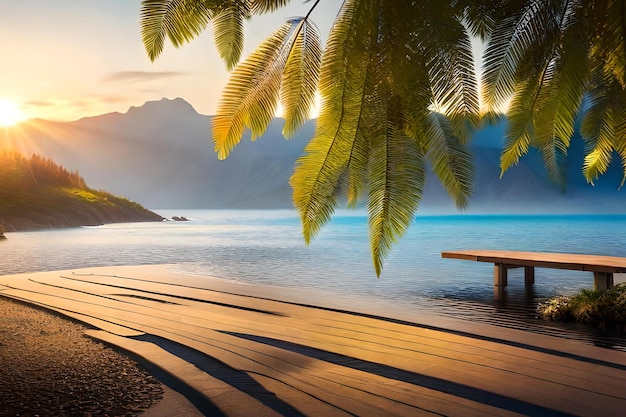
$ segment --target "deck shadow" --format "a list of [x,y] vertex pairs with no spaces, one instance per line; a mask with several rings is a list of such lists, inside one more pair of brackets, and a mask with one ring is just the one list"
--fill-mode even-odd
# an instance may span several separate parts
[[237,370],[218,360],[197,350],[176,342],[158,336],[147,334],[139,336],[129,337],[132,339],[151,343],[158,346],[176,356],[195,366],[213,377],[222,381],[254,398],[264,405],[285,416],[302,417],[306,417],[301,412],[277,397],[273,392],[269,391],[250,376],[247,372]]
[[386,378],[404,382],[423,387],[513,412],[519,413],[528,416],[572,417],[574,415],[553,409],[466,385],[443,379],[401,369],[336,353],[286,341],[259,336],[234,332],[220,331],[222,333],[293,352],[327,362],[380,376]]

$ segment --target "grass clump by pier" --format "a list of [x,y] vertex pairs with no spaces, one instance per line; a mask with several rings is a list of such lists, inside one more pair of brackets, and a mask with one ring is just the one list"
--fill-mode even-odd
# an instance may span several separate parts
[[581,323],[604,329],[626,332],[626,283],[621,283],[608,290],[591,290],[583,289],[579,292],[571,296],[557,296],[540,303],[537,308],[539,316],[546,320]]

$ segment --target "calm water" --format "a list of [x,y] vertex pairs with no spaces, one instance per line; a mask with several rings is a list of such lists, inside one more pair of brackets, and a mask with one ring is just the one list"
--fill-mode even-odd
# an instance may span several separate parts
[[[252,283],[328,291],[348,304],[351,297],[373,297],[379,305],[417,306],[439,314],[551,334],[555,332],[555,325],[534,319],[534,310],[538,299],[592,287],[593,279],[590,273],[541,269],[536,270],[536,283],[531,294],[524,292],[522,270],[511,270],[505,302],[493,301],[493,265],[440,258],[440,251],[462,249],[499,249],[586,253],[626,256],[626,216],[463,216],[417,217],[409,232],[392,251],[380,278],[376,278],[370,258],[366,217],[354,212],[340,213],[308,247],[304,245],[298,217],[294,211],[226,211],[156,210],[164,216],[183,215],[193,220],[188,222],[138,223],[35,232],[9,233],[7,240],[0,242],[0,274],[112,265],[172,263],[184,272]],[[596,337],[586,328],[556,325],[556,332],[565,337]],[[604,340],[616,335],[601,334]]]

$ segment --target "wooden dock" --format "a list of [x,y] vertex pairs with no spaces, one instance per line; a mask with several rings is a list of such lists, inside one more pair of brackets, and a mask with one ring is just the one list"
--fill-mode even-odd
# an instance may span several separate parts
[[466,322],[420,322],[421,317],[387,317],[310,304],[298,290],[273,289],[204,278],[200,286],[196,277],[180,274],[165,266],[91,268],[84,270],[0,276],[0,295],[34,303],[95,327],[89,335],[140,356],[184,387],[183,391],[206,415],[227,416],[604,416],[620,415],[626,408],[626,353],[578,342]]
[[508,269],[524,267],[525,285],[535,284],[535,267],[585,271],[593,272],[595,289],[607,289],[614,286],[614,273],[626,273],[626,258],[609,256],[581,254],[493,250],[465,250],[461,251],[442,251],[442,258],[458,259],[494,263],[494,294],[497,298],[504,287],[508,286]]

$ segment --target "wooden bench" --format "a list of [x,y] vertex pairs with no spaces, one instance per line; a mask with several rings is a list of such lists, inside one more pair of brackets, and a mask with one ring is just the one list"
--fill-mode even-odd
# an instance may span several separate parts
[[614,285],[613,273],[626,273],[626,258],[618,257],[595,255],[537,252],[506,251],[500,250],[465,250],[463,251],[442,251],[442,258],[458,259],[494,263],[494,295],[499,295],[507,284],[509,269],[521,267],[525,268],[525,285],[534,284],[535,276],[534,267],[587,271],[594,272],[594,289],[608,289]]

